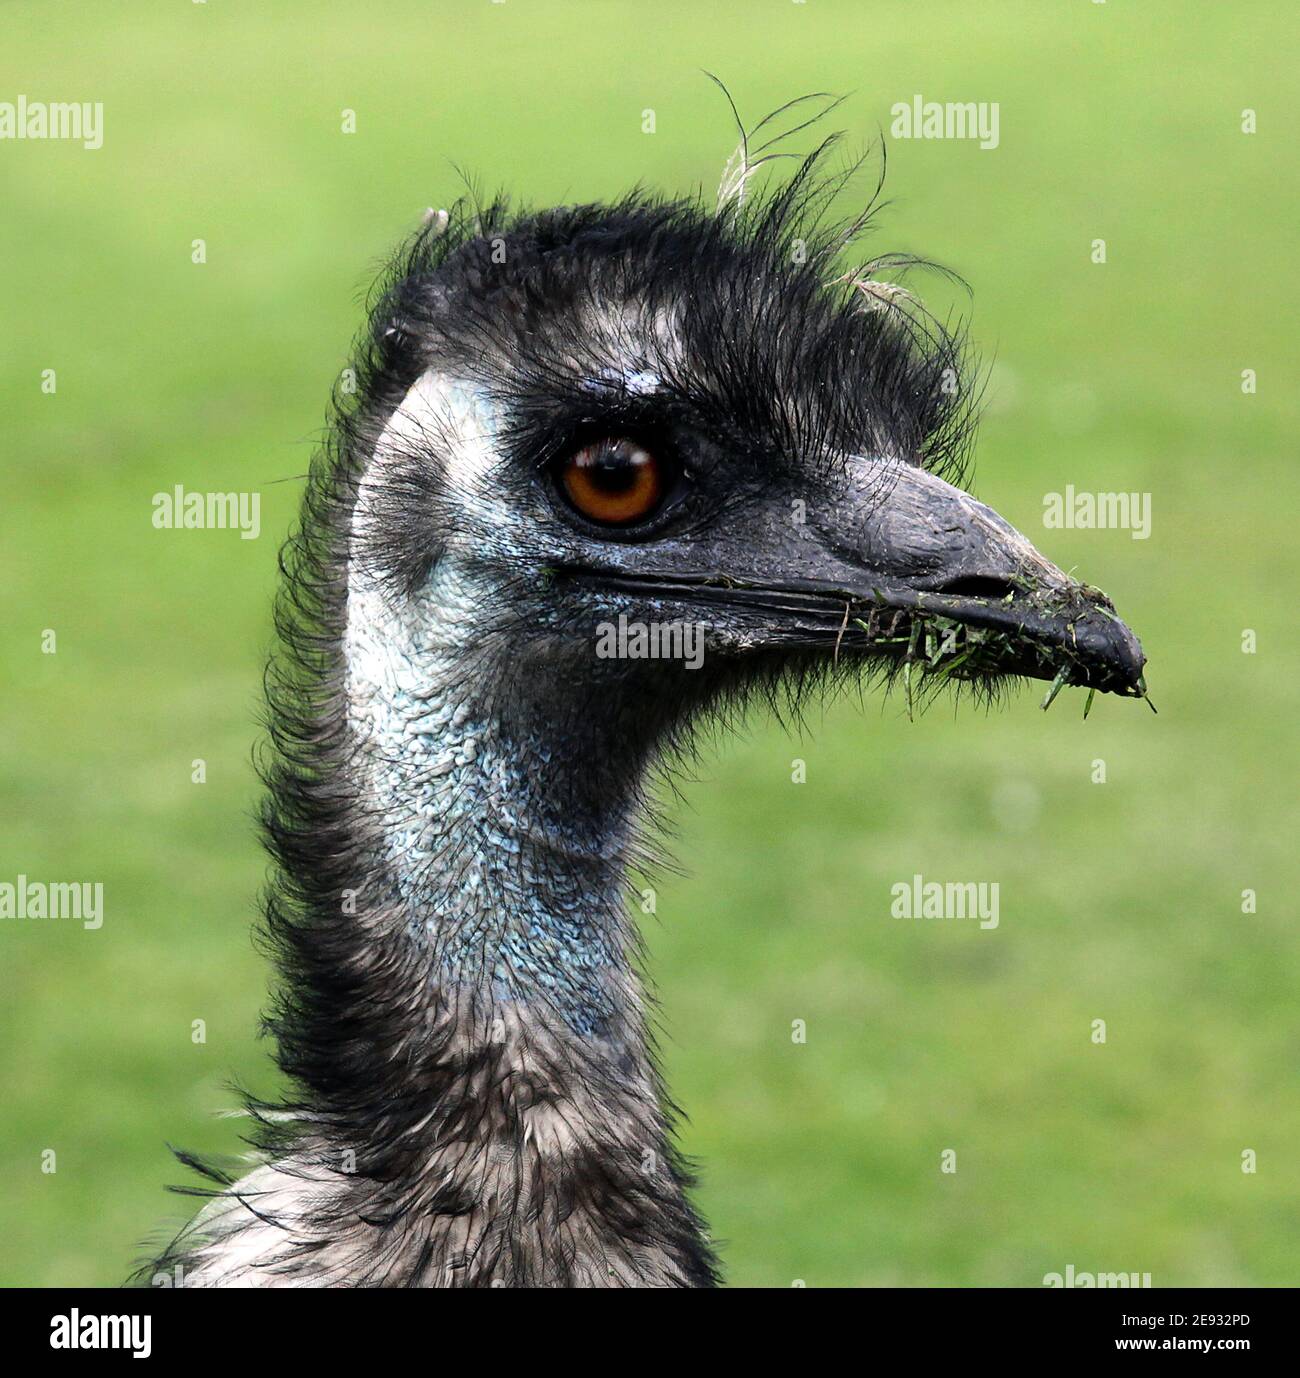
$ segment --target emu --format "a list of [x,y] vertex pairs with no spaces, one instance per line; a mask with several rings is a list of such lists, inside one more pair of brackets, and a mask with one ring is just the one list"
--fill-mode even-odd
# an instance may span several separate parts
[[[743,139],[716,207],[636,193],[616,203],[531,211],[465,201],[428,219],[380,279],[353,367],[357,387],[336,396],[330,440],[311,466],[300,523],[283,552],[278,654],[270,666],[267,841],[277,866],[264,921],[282,976],[268,1022],[293,1093],[283,1104],[249,1103],[261,1163],[241,1179],[208,1165],[210,1200],[145,1272],[179,1271],[184,1285],[709,1286],[720,1280],[716,1255],[696,1210],[648,1030],[638,934],[625,905],[630,875],[651,864],[652,782],[706,723],[725,723],[757,697],[779,708],[874,677],[923,695],[946,685],[982,691],[1023,676],[1141,697],[1143,652],[1106,597],[1063,573],[960,485],[975,414],[963,343],[877,274],[897,258],[842,268],[872,210],[839,224],[825,210],[848,172],[826,172],[829,139],[771,190],[748,192],[758,153]],[[699,627],[701,660],[595,653],[601,626]]]

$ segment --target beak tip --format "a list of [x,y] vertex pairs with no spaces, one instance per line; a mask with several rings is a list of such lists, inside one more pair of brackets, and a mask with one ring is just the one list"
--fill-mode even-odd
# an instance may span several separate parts
[[1076,644],[1085,672],[1084,683],[1099,690],[1140,697],[1144,692],[1143,673],[1147,660],[1139,640],[1128,626],[1112,614],[1104,614],[1083,619],[1076,629]]

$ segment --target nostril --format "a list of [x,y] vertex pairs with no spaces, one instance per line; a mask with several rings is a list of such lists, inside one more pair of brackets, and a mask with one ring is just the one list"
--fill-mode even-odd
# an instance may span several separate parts
[[1002,600],[1015,594],[1016,588],[1010,581],[991,576],[975,575],[968,575],[959,577],[937,587],[932,591],[944,594]]

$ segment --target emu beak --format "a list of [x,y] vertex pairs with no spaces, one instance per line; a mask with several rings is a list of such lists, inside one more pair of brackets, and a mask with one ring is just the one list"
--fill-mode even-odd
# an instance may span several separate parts
[[1113,602],[1100,590],[1068,577],[997,513],[967,493],[924,470],[898,461],[855,459],[850,464],[851,497],[838,514],[811,524],[823,567],[812,583],[839,582],[849,602],[849,618],[870,645],[885,630],[894,641],[905,630],[907,641],[901,653],[914,658],[924,649],[929,668],[943,670],[945,662],[959,678],[1006,673],[1082,686],[1126,696],[1145,696],[1144,657],[1139,640],[1116,614]]
[[625,593],[707,617],[722,613],[737,650],[781,649],[890,656],[944,679],[970,680],[1010,674],[1068,684],[1129,697],[1145,697],[1142,647],[1102,591],[1068,577],[993,510],[930,472],[899,461],[854,457],[848,461],[848,488],[823,505],[809,500],[804,522],[792,522],[788,504],[774,499],[752,526],[717,536],[704,570],[697,563],[700,552],[684,543],[665,551],[655,570],[645,550],[617,558],[617,567],[584,571],[608,593]]

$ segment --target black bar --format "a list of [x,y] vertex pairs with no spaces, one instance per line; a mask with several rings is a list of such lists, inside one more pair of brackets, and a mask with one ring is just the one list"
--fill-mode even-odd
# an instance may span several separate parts
[[365,1290],[247,1289],[217,1290],[153,1287],[135,1290],[13,1289],[0,1299],[7,1313],[0,1356],[50,1361],[131,1359],[133,1344],[167,1364],[195,1355],[222,1365],[243,1359],[341,1362],[354,1355],[372,1364],[414,1347],[431,1364],[441,1363],[464,1342],[481,1362],[519,1363],[534,1346],[540,1359],[554,1344],[573,1344],[556,1330],[566,1313],[575,1317],[676,1318],[678,1305],[719,1344],[780,1342],[815,1359],[836,1335],[864,1360],[902,1351],[920,1358],[950,1357],[979,1361],[1013,1355],[1036,1361],[1109,1356],[1120,1362],[1149,1353],[1179,1353],[1191,1356],[1290,1356],[1294,1346],[1296,1299],[1293,1289],[922,1289],[798,1292],[778,1308],[773,1296],[737,1289],[709,1298],[594,1295],[585,1297],[488,1289],[481,1296]]

